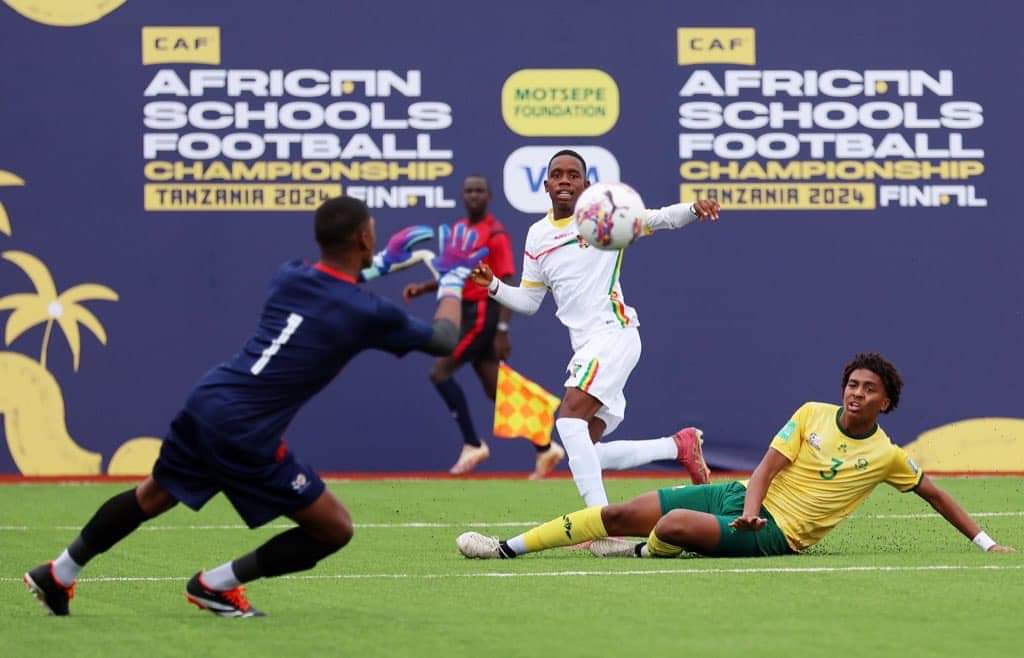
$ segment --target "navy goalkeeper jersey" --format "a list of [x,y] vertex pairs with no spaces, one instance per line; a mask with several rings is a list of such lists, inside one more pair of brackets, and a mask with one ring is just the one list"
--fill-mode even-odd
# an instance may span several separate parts
[[272,280],[256,333],[232,359],[210,370],[193,389],[186,402],[186,410],[223,440],[242,443],[244,451],[271,456],[278,447],[286,427],[304,403],[328,384],[354,356],[366,349],[379,349],[399,356],[426,345],[432,335],[432,325],[410,316],[391,302],[360,287],[352,277],[320,264],[292,261],[283,265]]

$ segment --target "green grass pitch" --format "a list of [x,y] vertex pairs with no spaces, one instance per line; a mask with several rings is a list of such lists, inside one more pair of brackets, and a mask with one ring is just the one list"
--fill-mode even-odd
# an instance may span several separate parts
[[[154,521],[88,566],[67,619],[48,618],[20,582],[23,571],[58,554],[101,502],[127,485],[0,485],[0,656],[297,656],[531,656],[759,656],[1020,656],[1024,601],[1024,480],[1016,478],[938,479],[997,540],[1023,550],[1009,555],[983,554],[916,497],[881,486],[860,510],[807,555],[757,559],[599,560],[587,552],[561,549],[508,561],[469,561],[457,554],[453,539],[466,528],[506,537],[580,506],[571,481],[337,481],[329,485],[351,510],[357,527],[353,543],[309,573],[251,584],[250,600],[271,615],[264,619],[224,620],[187,605],[182,593],[186,579],[199,568],[212,566],[252,549],[284,524],[248,532],[221,496],[197,514],[180,507]],[[618,479],[606,482],[610,498],[617,501],[674,482]]]

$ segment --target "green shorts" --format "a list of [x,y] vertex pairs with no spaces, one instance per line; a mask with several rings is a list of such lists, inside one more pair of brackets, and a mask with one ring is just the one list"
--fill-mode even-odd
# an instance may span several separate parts
[[718,545],[708,555],[723,557],[753,557],[791,554],[795,552],[789,546],[783,533],[769,512],[762,506],[759,514],[767,520],[767,526],[756,532],[738,531],[729,526],[730,522],[742,514],[746,489],[739,481],[733,481],[728,483],[701,485],[685,485],[658,490],[662,515],[676,509],[684,509],[712,514],[717,518],[721,533]]

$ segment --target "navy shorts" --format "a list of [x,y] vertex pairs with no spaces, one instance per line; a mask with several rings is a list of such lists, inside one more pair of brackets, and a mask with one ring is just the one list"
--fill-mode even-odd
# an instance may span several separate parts
[[177,499],[193,510],[198,510],[217,493],[223,492],[249,527],[255,528],[283,515],[289,515],[312,504],[325,490],[325,484],[311,467],[295,459],[282,442],[274,455],[262,455],[246,450],[246,443],[222,436],[203,425],[187,411],[182,411],[173,420],[153,470],[153,478]]
[[485,299],[477,301],[462,301],[462,309],[460,339],[451,356],[460,364],[498,360],[493,346],[499,318],[500,306],[497,302]]

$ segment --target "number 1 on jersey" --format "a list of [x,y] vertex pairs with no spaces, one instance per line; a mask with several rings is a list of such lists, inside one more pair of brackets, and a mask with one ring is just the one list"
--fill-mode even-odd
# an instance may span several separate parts
[[272,357],[279,351],[281,346],[286,344],[302,322],[304,317],[292,312],[288,317],[286,325],[278,336],[273,341],[262,353],[260,358],[252,365],[250,372],[254,375],[259,375],[269,362]]

